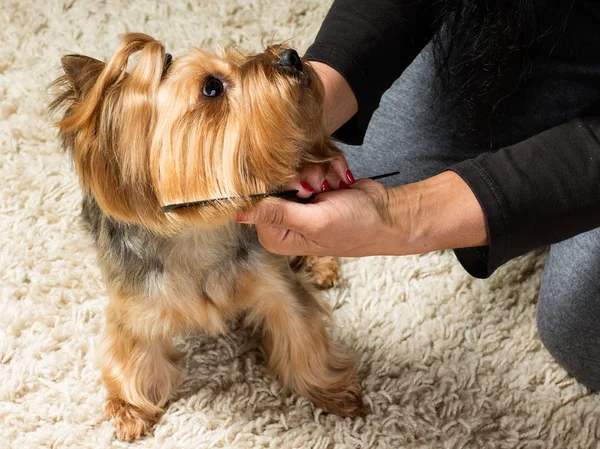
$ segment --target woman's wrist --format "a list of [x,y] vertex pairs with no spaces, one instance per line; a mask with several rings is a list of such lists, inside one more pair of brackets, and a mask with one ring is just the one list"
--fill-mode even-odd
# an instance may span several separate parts
[[387,233],[394,247],[393,254],[417,254],[437,250],[467,247],[484,246],[488,244],[488,238],[484,215],[477,199],[465,181],[458,175],[450,170],[420,182],[389,189],[390,224]]
[[330,134],[334,132],[355,115],[358,110],[358,106],[356,98],[351,88],[343,76],[333,68],[324,63],[316,61],[309,61],[307,62],[316,73],[324,86],[324,93],[323,118],[326,129]]

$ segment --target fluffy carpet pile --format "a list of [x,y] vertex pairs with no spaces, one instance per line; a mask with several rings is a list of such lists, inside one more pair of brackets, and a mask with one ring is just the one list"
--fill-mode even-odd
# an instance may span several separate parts
[[[600,399],[572,380],[544,350],[536,334],[535,309],[544,255],[533,253],[502,268],[488,281],[477,281],[465,274],[449,251],[416,257],[343,260],[343,284],[324,295],[335,308],[336,324],[330,332],[359,354],[361,379],[366,401],[373,411],[366,418],[352,420],[324,414],[305,399],[281,390],[278,383],[267,376],[260,347],[247,331],[234,328],[230,337],[191,336],[180,340],[177,346],[185,352],[183,383],[153,434],[131,445],[136,448],[386,448],[595,448],[600,434]],[[264,42],[290,39],[299,50],[307,48],[331,2],[316,0],[165,0],[3,0],[0,18],[0,448],[104,448],[129,446],[114,439],[112,425],[102,416],[103,391],[95,361],[96,337],[102,327],[107,296],[94,260],[94,251],[78,220],[80,193],[74,173],[60,150],[47,110],[47,86],[60,72],[60,55],[76,52],[107,59],[124,31],[142,31],[162,40],[172,53],[191,45],[235,45],[252,50],[260,48]]]

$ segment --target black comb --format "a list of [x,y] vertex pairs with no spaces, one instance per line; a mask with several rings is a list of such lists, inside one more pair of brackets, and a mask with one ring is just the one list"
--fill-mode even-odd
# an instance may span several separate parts
[[[269,197],[274,197],[286,199],[293,199],[299,191],[297,190],[284,190],[286,191],[281,191],[262,193],[253,194],[245,196],[228,197],[203,200],[191,202],[178,203],[162,206],[161,209],[164,213],[170,212],[176,209],[193,207],[196,206],[203,206],[212,205],[229,201],[246,198],[255,199],[261,199]],[[397,175],[399,171],[377,175],[367,178],[372,180],[376,180]]]

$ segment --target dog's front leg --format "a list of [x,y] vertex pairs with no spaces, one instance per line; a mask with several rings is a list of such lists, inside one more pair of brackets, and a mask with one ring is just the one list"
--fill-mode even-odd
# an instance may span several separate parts
[[149,333],[145,335],[138,332],[136,326],[126,322],[128,318],[118,315],[116,301],[124,301],[122,297],[112,297],[108,307],[106,328],[102,340],[100,361],[101,365],[103,382],[108,391],[108,395],[104,409],[107,418],[113,418],[117,438],[121,440],[133,441],[151,428],[164,411],[164,407],[179,377],[179,371],[175,363],[177,356],[170,338]]
[[304,279],[292,271],[286,263],[266,267],[262,267],[261,274],[246,277],[243,281],[243,287],[238,293],[243,296],[248,305],[249,311],[247,318],[254,326],[262,328],[264,344],[269,354],[269,370],[279,377],[281,383],[312,400],[316,405],[327,411],[346,416],[355,416],[363,414],[365,410],[355,369],[355,360],[337,344],[330,341],[325,328],[324,318],[328,310],[314,295]]

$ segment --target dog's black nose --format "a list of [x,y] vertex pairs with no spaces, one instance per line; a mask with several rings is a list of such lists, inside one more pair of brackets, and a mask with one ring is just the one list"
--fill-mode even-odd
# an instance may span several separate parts
[[287,49],[280,54],[277,60],[277,64],[284,67],[293,67],[297,70],[301,72],[303,68],[301,60],[298,54],[295,50],[291,49]]

